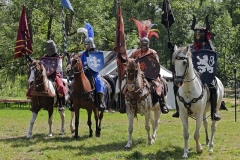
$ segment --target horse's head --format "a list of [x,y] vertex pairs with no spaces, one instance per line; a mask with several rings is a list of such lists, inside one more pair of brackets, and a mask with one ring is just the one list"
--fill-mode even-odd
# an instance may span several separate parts
[[66,74],[70,76],[71,75],[73,75],[73,73],[71,65],[73,58],[73,57],[77,54],[73,53],[70,55],[68,52],[67,54],[68,62],[66,66]]
[[34,80],[40,80],[40,78],[46,75],[46,72],[44,67],[41,61],[37,60],[34,60],[31,65],[30,68],[30,75],[28,81],[28,82],[30,85],[33,84]]
[[177,46],[175,46],[174,51],[172,58],[172,63],[174,67],[174,83],[179,87],[183,84],[185,77],[189,71],[189,65],[193,64],[192,63],[190,47],[189,46],[177,48]]
[[81,72],[83,72],[83,68],[81,58],[80,60],[81,55],[77,54],[76,54],[72,55],[72,56],[70,60],[70,64],[67,66],[68,70],[70,70],[74,73],[72,74],[77,74]]
[[[138,82],[142,79],[141,78],[142,73],[140,68],[140,64],[138,63],[139,59],[127,58],[126,65],[126,84],[128,84],[128,90],[130,90],[130,91],[135,89],[136,87],[140,87]],[[137,85],[139,86],[136,86]]]

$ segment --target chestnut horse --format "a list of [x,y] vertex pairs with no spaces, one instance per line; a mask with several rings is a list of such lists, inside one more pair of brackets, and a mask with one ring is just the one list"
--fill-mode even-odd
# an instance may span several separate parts
[[[52,136],[53,135],[52,128],[52,118],[54,106],[56,104],[57,100],[56,92],[54,87],[52,81],[48,80],[47,76],[46,71],[41,61],[35,59],[32,63],[30,76],[28,80],[29,84],[33,81],[33,85],[34,87],[32,92],[31,93],[31,106],[32,116],[30,122],[30,127],[26,138],[30,138],[32,135],[32,131],[34,123],[41,108],[48,111],[48,117],[49,131],[48,136]],[[61,129],[59,134],[63,134],[64,132],[64,125],[65,115],[64,111],[59,111],[60,116],[62,121],[61,125]]]
[[[137,113],[138,114],[144,115],[145,119],[145,128],[147,132],[148,142],[149,146],[155,142],[156,138],[156,134],[160,120],[160,115],[161,113],[159,101],[154,104],[153,105],[151,92],[150,85],[144,76],[140,68],[140,64],[138,63],[138,59],[128,58],[127,57],[126,68],[126,83],[123,90],[123,94],[125,95],[125,99],[126,109],[127,114],[129,123],[128,126],[128,140],[127,144],[124,148],[131,148],[132,146],[132,141],[133,125],[134,117],[137,117]],[[153,133],[151,136],[150,133],[150,122],[152,125]]]
[[[71,70],[71,71],[74,75],[74,79],[72,85],[72,96],[73,106],[75,113],[75,133],[74,137],[78,139],[78,133],[79,121],[80,113],[79,115],[80,108],[86,109],[87,110],[88,118],[87,122],[89,129],[89,137],[93,137],[93,131],[91,125],[92,125],[91,116],[93,111],[95,120],[96,126],[95,136],[100,137],[101,133],[101,128],[102,118],[103,120],[104,109],[100,109],[97,107],[95,102],[96,100],[95,90],[90,81],[85,74],[83,68],[81,60],[79,54],[74,54],[70,60],[67,70]],[[107,106],[112,104],[114,99],[115,89],[115,84],[112,83],[108,78],[104,78],[104,80],[102,76],[102,79],[108,92],[104,99]]]

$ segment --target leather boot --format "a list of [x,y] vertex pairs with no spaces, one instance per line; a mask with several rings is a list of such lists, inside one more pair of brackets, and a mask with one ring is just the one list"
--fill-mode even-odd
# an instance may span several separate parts
[[176,111],[172,116],[172,117],[177,118],[179,118],[179,108],[177,102],[175,100]]
[[164,100],[164,98],[160,98],[159,103],[160,101],[160,105],[161,111],[163,114],[167,114],[169,111],[166,104]]
[[172,116],[172,117],[177,118],[179,118],[179,109],[176,98],[177,98],[176,95],[178,91],[178,88],[175,84],[174,87],[173,86],[174,90],[175,101],[176,111]]
[[72,99],[69,99],[69,104],[68,102],[69,109],[72,113],[74,111]]
[[221,120],[221,117],[216,113],[217,99],[217,94],[214,94],[210,95],[211,109],[211,119],[217,121]]
[[60,99],[59,97],[59,106],[58,111],[64,111],[65,109],[65,97],[63,95]]
[[107,108],[104,102],[104,94],[102,93],[98,93],[100,103],[99,107],[102,109],[106,109]]

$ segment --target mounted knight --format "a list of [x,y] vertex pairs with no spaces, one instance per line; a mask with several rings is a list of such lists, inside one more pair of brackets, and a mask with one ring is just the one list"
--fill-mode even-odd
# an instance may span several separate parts
[[[57,92],[57,97],[59,104],[59,111],[61,111],[65,110],[66,98],[65,100],[66,92],[66,88],[65,84],[62,79],[62,72],[63,74],[62,67],[62,56],[60,56],[57,52],[57,48],[55,42],[52,40],[48,40],[46,43],[46,54],[40,58],[46,70],[46,72],[48,79],[55,83],[55,87]],[[32,92],[31,92],[34,87],[34,84],[29,90],[27,94],[27,96],[31,97]],[[29,56],[27,56],[27,57],[30,62],[34,62],[34,60]],[[33,78],[32,81],[29,83],[33,83]]]
[[[196,27],[196,18],[193,14],[193,18],[191,28],[194,32],[194,41],[190,46],[190,47],[192,54],[192,58],[194,67],[197,72],[200,73],[200,76],[203,83],[207,84],[208,87],[210,91],[211,114],[211,116],[212,120],[219,121],[221,118],[217,112],[216,113],[217,97],[218,97],[217,93],[217,89],[216,74],[217,64],[218,54],[214,49],[214,47],[210,39],[211,37],[210,26],[208,18],[208,14],[205,19],[206,27]],[[172,116],[174,117],[179,117],[178,106],[176,105],[177,112]]]
[[133,52],[130,58],[138,59],[140,64],[141,70],[142,72],[143,70],[144,75],[147,80],[151,85],[152,90],[153,104],[154,104],[159,101],[160,105],[161,111],[163,114],[167,114],[169,112],[168,108],[166,104],[166,97],[168,90],[167,82],[161,77],[160,72],[160,67],[158,53],[154,50],[149,47],[149,43],[150,43],[149,39],[153,36],[159,38],[158,34],[156,33],[157,29],[151,29],[151,27],[155,25],[151,23],[151,19],[142,21],[140,21],[134,18],[131,18],[131,19],[137,28],[138,30],[140,41],[140,48]]
[[107,87],[103,85],[106,84],[102,81],[105,81],[100,75],[99,73],[104,66],[104,59],[103,52],[102,52],[99,50],[97,50],[94,41],[94,32],[93,28],[89,23],[85,22],[84,23],[85,28],[79,28],[77,32],[79,33],[82,32],[85,34],[86,38],[84,42],[85,44],[85,51],[78,53],[80,54],[80,58],[82,62],[85,75],[86,75],[93,84],[91,85],[93,85],[98,96],[97,95],[97,100],[96,102],[99,109],[106,109],[107,107],[104,100],[107,95]]

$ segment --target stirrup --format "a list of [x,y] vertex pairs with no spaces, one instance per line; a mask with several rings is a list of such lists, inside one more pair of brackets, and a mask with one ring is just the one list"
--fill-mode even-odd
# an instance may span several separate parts
[[179,118],[179,111],[177,110],[172,116],[172,117],[177,118]]

